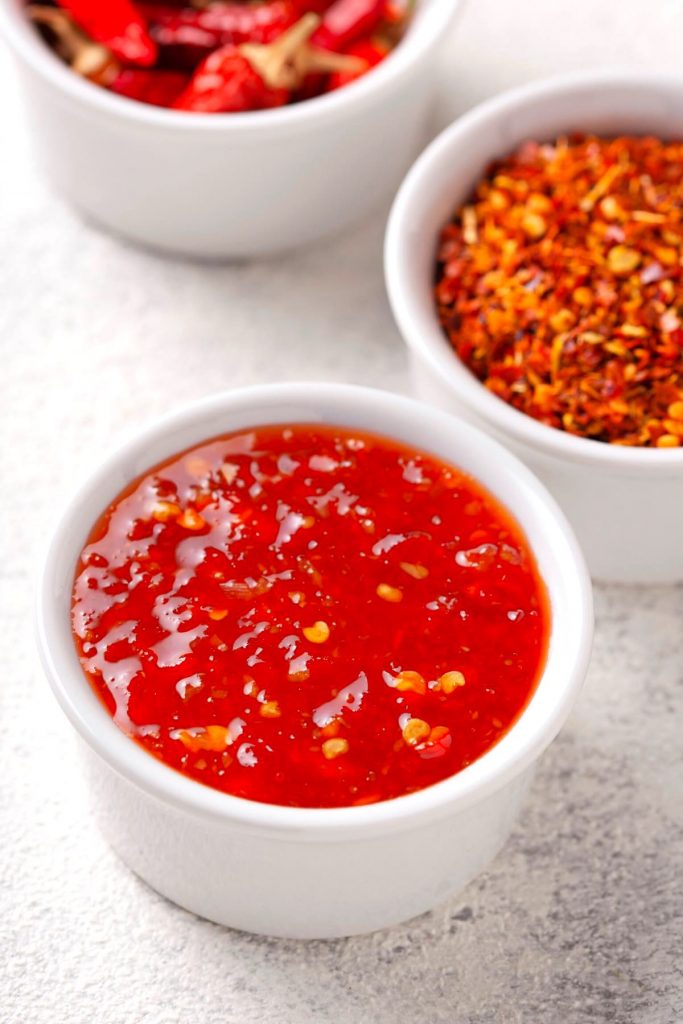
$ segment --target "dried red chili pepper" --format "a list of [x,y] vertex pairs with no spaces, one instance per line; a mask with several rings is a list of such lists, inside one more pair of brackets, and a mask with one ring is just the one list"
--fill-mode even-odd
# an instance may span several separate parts
[[174,104],[177,109],[208,112],[233,112],[253,110],[282,105],[287,102],[292,91],[300,87],[307,75],[319,71],[354,70],[359,64],[356,58],[331,53],[311,47],[307,42],[320,21],[316,15],[308,13],[270,45],[250,43],[237,47],[230,45],[212,53],[198,68],[186,90]]
[[320,22],[318,16],[309,12],[273,44],[268,47],[250,43],[243,46],[242,51],[266,80],[272,84],[280,83],[296,93],[310,80],[337,72],[352,73],[362,70],[362,61],[351,55],[335,53],[313,45],[309,42]]
[[[383,12],[383,20],[391,24],[401,25],[405,23],[407,10],[406,9],[408,5],[400,3],[393,2],[393,0],[386,0]],[[410,5],[412,8],[412,0]]]
[[349,44],[370,33],[376,28],[383,15],[385,0],[335,0],[323,15],[321,23],[311,39],[313,45],[334,51],[344,50]]
[[289,100],[289,91],[284,88],[270,88],[237,46],[228,45],[210,54],[200,66],[185,90],[172,104],[175,109],[189,111],[209,113],[226,112],[239,112],[283,106]]
[[327,91],[333,91],[344,86],[361,77],[371,68],[380,63],[390,51],[389,46],[383,41],[379,39],[362,39],[346,48],[343,53],[357,58],[364,63],[356,72],[336,72],[330,75],[327,86]]
[[83,31],[94,40],[108,47],[116,57],[125,62],[143,66],[153,66],[157,56],[156,46],[148,34],[145,22],[136,6],[129,0],[108,0],[101,2],[94,0],[57,0],[59,6],[68,12]]
[[27,9],[28,16],[40,29],[48,35],[56,52],[65,60],[76,73],[100,85],[108,86],[118,73],[119,69],[118,63],[109,49],[98,43],[93,42],[73,21],[66,13],[53,7],[38,5],[30,5]]
[[[377,63],[400,39],[400,25],[395,23],[396,9],[387,6],[388,0],[302,0],[260,0],[257,4],[228,0],[174,0],[146,3],[117,0],[102,5],[94,0],[55,0],[65,11],[49,5],[27,8],[47,42],[76,72],[103,86],[130,98],[179,109],[215,112],[249,110],[312,98],[358,77]],[[174,92],[179,79],[127,75],[131,65],[140,65],[156,72],[195,72],[178,97]],[[376,50],[367,41],[356,55],[351,48],[381,22],[382,42]],[[307,31],[290,47],[287,34],[306,18]],[[278,45],[282,39],[287,52],[284,58]]]
[[328,9],[334,0],[297,0],[298,13],[300,17],[305,13],[312,12],[321,15]]
[[683,174],[683,142],[665,143],[655,138],[621,137],[609,140],[578,136],[545,145],[527,143],[511,156],[496,163],[478,184],[471,202],[460,209],[441,235],[435,295],[441,323],[458,355],[495,395],[543,423],[583,437],[623,445],[669,448],[683,445],[683,215],[679,190]]
[[146,18],[151,36],[159,48],[160,60],[163,64],[174,67],[193,68],[213,50],[229,44],[239,45],[245,42],[270,43],[298,20],[299,11],[293,0],[265,0],[254,5],[235,2],[217,3],[200,10],[172,7],[167,4],[141,4],[140,9]]
[[188,84],[188,76],[182,72],[166,70],[126,69],[120,72],[110,85],[111,90],[119,95],[155,106],[171,107]]

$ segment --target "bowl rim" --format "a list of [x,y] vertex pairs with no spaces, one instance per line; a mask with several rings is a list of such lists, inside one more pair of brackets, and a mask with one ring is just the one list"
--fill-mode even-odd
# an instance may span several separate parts
[[206,133],[211,136],[225,132],[236,135],[257,133],[262,130],[277,132],[299,127],[312,127],[328,117],[352,115],[355,108],[392,90],[396,81],[437,44],[462,6],[463,0],[429,0],[421,12],[415,31],[408,30],[404,38],[380,65],[346,87],[311,99],[279,108],[248,112],[223,114],[175,111],[139,102],[117,95],[78,76],[56,57],[24,16],[19,0],[0,0],[0,32],[27,64],[53,87],[81,104],[95,115],[105,115],[140,126],[182,132]]
[[[65,507],[49,543],[37,591],[37,633],[40,658],[55,696],[79,735],[113,770],[147,793],[183,812],[219,823],[273,833],[281,837],[321,841],[373,836],[442,818],[491,795],[533,763],[559,731],[584,681],[591,652],[593,621],[591,585],[580,548],[563,513],[538,479],[507,450],[479,430],[445,413],[398,394],[354,385],[304,382],[253,386],[221,392],[180,407],[136,432],[98,465]],[[366,806],[333,808],[302,808],[260,803],[220,792],[183,775],[152,756],[119,729],[91,689],[78,664],[68,615],[63,614],[64,589],[70,596],[72,583],[58,567],[67,553],[72,573],[92,516],[80,509],[123,467],[138,459],[148,467],[150,443],[173,439],[169,454],[183,449],[178,433],[198,433],[211,416],[237,413],[245,428],[258,422],[258,414],[248,412],[255,407],[281,406],[284,401],[303,408],[313,422],[330,422],[326,407],[342,403],[360,430],[357,410],[364,416],[380,414],[395,423],[427,421],[434,430],[455,432],[459,449],[476,452],[480,463],[487,459],[514,494],[503,502],[513,515],[530,504],[552,551],[563,564],[554,581],[544,577],[551,602],[551,631],[545,665],[532,698],[512,728],[496,745],[464,770],[415,793]],[[571,621],[557,621],[553,594],[571,614]],[[69,540],[69,525],[83,520],[83,530]],[[550,682],[537,700],[551,663]]]
[[510,405],[488,390],[462,362],[450,345],[438,322],[432,297],[419,296],[411,274],[408,255],[416,240],[412,217],[413,207],[447,159],[457,169],[459,153],[466,151],[467,137],[521,109],[542,109],[552,98],[591,93],[599,89],[676,91],[679,99],[683,94],[683,75],[663,72],[635,71],[616,68],[599,71],[581,71],[558,75],[509,89],[478,104],[447,126],[423,151],[407,173],[395,197],[388,220],[384,245],[385,284],[393,314],[406,345],[434,371],[463,403],[477,414],[499,434],[533,449],[566,461],[648,476],[673,476],[683,471],[683,448],[665,449],[614,445],[574,435],[542,423]]

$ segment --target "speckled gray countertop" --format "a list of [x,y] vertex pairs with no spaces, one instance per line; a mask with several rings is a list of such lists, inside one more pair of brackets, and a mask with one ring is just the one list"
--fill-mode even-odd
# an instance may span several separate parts
[[[212,926],[167,903],[129,873],[100,838],[88,813],[69,727],[52,700],[36,662],[31,626],[32,578],[40,547],[62,500],[108,446],[136,425],[176,403],[225,386],[277,378],[308,377],[370,382],[406,391],[408,383],[401,347],[384,298],[381,269],[382,216],[335,243],[276,263],[209,268],[161,260],[120,244],[84,226],[48,194],[27,153],[10,71],[0,57],[3,153],[0,163],[0,516],[1,680],[0,684],[0,1019],[8,1024],[309,1024],[594,1024],[681,1024],[683,1020],[683,728],[683,588],[598,588],[596,649],[586,688],[568,725],[542,761],[525,813],[497,862],[454,901],[404,926],[363,938],[309,944],[252,937]],[[439,123],[503,86],[558,70],[618,62],[680,70],[683,0],[515,0],[472,1],[444,51]]]

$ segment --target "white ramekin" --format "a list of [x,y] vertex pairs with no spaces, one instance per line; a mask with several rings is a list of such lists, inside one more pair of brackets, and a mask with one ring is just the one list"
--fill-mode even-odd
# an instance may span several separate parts
[[[60,704],[85,743],[94,810],[109,841],[128,865],[158,891],[205,918],[254,932],[304,938],[342,936],[374,930],[416,915],[461,889],[501,848],[516,817],[539,755],[558,732],[581,687],[589,658],[592,634],[592,599],[589,579],[577,544],[560,510],[534,476],[503,448],[465,423],[406,398],[375,390],[333,384],[283,384],[225,392],[182,409],[140,433],[99,467],[64,513],[51,542],[40,587],[38,607],[39,644],[45,669]],[[108,503],[140,472],[176,452],[220,433],[261,424],[286,421],[332,423],[389,435],[455,463],[471,473],[510,509],[527,534],[550,595],[552,624],[547,663],[534,697],[516,724],[495,747],[461,773],[415,794],[370,806],[335,809],[301,809],[257,803],[226,795],[183,776],[146,753],[116,727],[82,673],[70,631],[70,600],[77,558],[91,527]]]
[[460,0],[421,0],[406,37],[386,61],[357,82],[335,93],[280,109],[243,114],[211,115],[173,112],[121,98],[78,77],[52,54],[24,16],[22,0],[0,0],[0,28],[15,57],[37,154],[55,188],[77,209],[103,226],[127,238],[158,249],[205,258],[238,258],[270,254],[323,238],[365,217],[378,202],[392,194],[420,145],[434,87],[434,55],[454,16]]
[[524,139],[547,140],[572,130],[608,135],[652,133],[667,138],[683,138],[683,76],[613,72],[576,74],[515,89],[478,106],[444,131],[424,152],[404,180],[391,213],[385,244],[386,282],[394,315],[410,351],[415,389],[421,398],[460,414],[502,441],[536,472],[558,500],[574,528],[595,578],[627,582],[669,582],[683,579],[683,451],[624,448],[587,440],[544,426],[491,394],[458,359],[439,326],[433,298],[435,256],[440,229],[465,199],[492,159],[512,152]]

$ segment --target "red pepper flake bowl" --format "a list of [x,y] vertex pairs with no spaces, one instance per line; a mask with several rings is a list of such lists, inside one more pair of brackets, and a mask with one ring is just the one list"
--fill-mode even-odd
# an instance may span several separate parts
[[[513,826],[540,755],[561,728],[582,686],[590,655],[593,622],[590,582],[577,543],[559,508],[530,471],[498,444],[460,420],[401,396],[353,386],[309,383],[265,386],[223,393],[178,411],[141,432],[102,464],[65,510],[50,544],[38,597],[38,634],[42,661],[56,697],[82,740],[94,812],[106,837],[125,862],[154,888],[182,906],[219,923],[259,933],[304,938],[343,936],[375,930],[417,915],[458,891],[497,855]],[[365,435],[377,435],[462,471],[514,521],[545,589],[548,629],[534,689],[510,725],[482,754],[454,774],[403,795],[334,806],[332,789],[326,806],[290,806],[281,780],[261,775],[261,788],[247,798],[202,782],[126,735],[84,673],[70,625],[75,574],[90,591],[79,562],[85,544],[102,539],[102,513],[150,469],[208,440],[269,425],[298,424],[322,430],[328,425]],[[363,701],[383,690],[382,674],[374,673],[366,693],[355,689],[338,723],[340,691],[311,723],[314,754],[307,742],[292,751],[291,790],[307,785],[298,758],[338,784],[353,759]],[[267,693],[248,683],[238,696],[258,709],[240,726],[272,747],[245,744],[234,772],[244,780],[255,763],[254,749],[272,751],[280,724],[286,722],[292,693],[281,673]],[[432,693],[413,663],[387,680],[395,703],[411,708],[435,707],[439,701],[464,701],[474,680],[465,664],[449,664]],[[420,602],[398,600],[401,590],[430,589],[430,568],[391,551],[397,573],[371,590],[377,622],[411,625]],[[402,713],[395,724],[398,758],[425,755],[420,771],[434,770],[433,758],[456,751],[459,741],[440,720]],[[227,770],[235,747],[224,750],[233,724],[213,725],[187,718],[167,736],[185,747],[198,774],[223,758]],[[316,684],[325,691],[336,670],[331,659],[366,655],[353,638],[334,652],[338,618],[311,611],[310,621],[301,619],[310,657],[323,668]],[[174,516],[188,535],[181,548],[192,559],[205,542],[200,535],[211,509],[188,514],[177,494],[163,500],[155,514],[159,538]],[[258,625],[224,657],[243,657],[242,649],[257,632],[253,673],[270,671],[269,653],[281,647]],[[211,629],[226,637],[234,610],[210,606]],[[480,562],[452,549],[458,573],[479,573]],[[287,513],[276,524],[286,533],[312,525]],[[328,471],[334,459],[316,454],[308,464],[316,474]],[[218,488],[233,487],[238,468],[226,463]],[[191,703],[197,681],[185,680],[178,693]],[[404,521],[415,498],[397,498]],[[472,600],[483,594],[483,576],[470,586]],[[116,638],[111,662],[128,657]],[[137,712],[130,701],[120,706],[134,718],[142,705],[137,694]],[[406,480],[419,485],[414,466],[406,464]],[[276,472],[290,473],[293,461],[285,456]],[[296,618],[302,596],[288,594]],[[267,792],[285,794],[278,802],[266,802]],[[88,548],[97,570],[103,555]],[[502,580],[515,575],[501,563]],[[361,587],[354,586],[348,596],[352,603]],[[338,522],[349,510],[339,504]]]
[[[493,163],[506,159],[526,145],[591,134],[601,139],[650,136],[665,142],[683,140],[683,77],[641,73],[577,73],[515,89],[481,104],[451,125],[425,150],[405,179],[391,213],[385,244],[385,278],[395,318],[409,350],[416,393],[425,400],[457,413],[507,445],[542,479],[572,522],[594,578],[625,582],[671,582],[683,580],[683,445],[683,433],[672,413],[683,413],[674,393],[659,422],[645,424],[643,447],[633,445],[633,433],[620,444],[616,427],[609,426],[611,443],[572,431],[572,421],[562,430],[522,411],[487,388],[456,352],[462,322],[453,317],[450,341],[441,325],[435,295],[438,252],[443,229],[461,210],[463,240],[476,243],[480,237],[471,196]],[[590,267],[614,238],[602,276],[616,274],[616,286],[626,298],[626,331],[618,320],[615,341],[594,332],[586,333],[586,343],[604,343],[618,357],[649,334],[639,323],[639,303],[628,287],[656,288],[667,269],[651,262],[636,268],[637,278],[628,279],[640,255],[619,242],[622,230],[613,215],[619,204],[610,193],[619,168],[612,168],[585,197],[581,209],[601,219],[599,240],[592,257],[582,253],[585,280],[591,282]],[[570,289],[577,277],[571,264],[571,242],[551,266],[558,283],[547,292],[552,304],[557,294],[570,294],[556,322],[547,320],[549,335],[557,332],[561,344],[576,303],[591,307],[593,293],[590,287]],[[512,211],[525,217],[512,245],[525,246],[525,252],[543,244],[543,233],[553,217],[552,187],[543,195],[534,190],[524,209]],[[658,231],[662,214],[636,210],[633,237]],[[675,307],[679,257],[670,238],[662,238],[661,251],[676,271],[666,287]],[[495,317],[496,289],[506,286],[504,279],[491,291],[482,283],[471,292],[475,303],[485,294]],[[638,186],[657,205],[661,198],[644,177]],[[614,393],[616,414],[632,416],[633,410]],[[666,361],[683,336],[674,332],[667,341]],[[471,319],[472,329],[486,341],[487,332]],[[504,275],[504,259],[498,259],[492,273]],[[599,416],[586,430],[600,432]],[[613,380],[606,378],[605,392],[608,401]],[[492,322],[489,335],[500,327],[500,319]],[[522,336],[527,320],[513,336]],[[674,432],[660,440],[662,429]],[[677,324],[675,309],[667,315]],[[492,199],[505,204],[505,194]],[[563,232],[559,220],[552,230]],[[647,406],[647,391],[639,396]],[[671,367],[681,363],[680,352]]]
[[[435,55],[458,9],[460,0],[420,0],[403,37],[389,55],[357,80],[325,94],[288,105],[242,113],[208,113],[166,109],[110,92],[76,73],[48,47],[28,17],[22,0],[0,0],[0,29],[14,57],[25,102],[26,115],[40,162],[57,192],[90,220],[129,240],[164,252],[206,259],[237,259],[270,255],[323,239],[359,222],[394,191],[418,149],[433,96]],[[133,73],[127,69],[121,74],[122,90]],[[55,8],[42,6],[40,10],[59,14]]]

